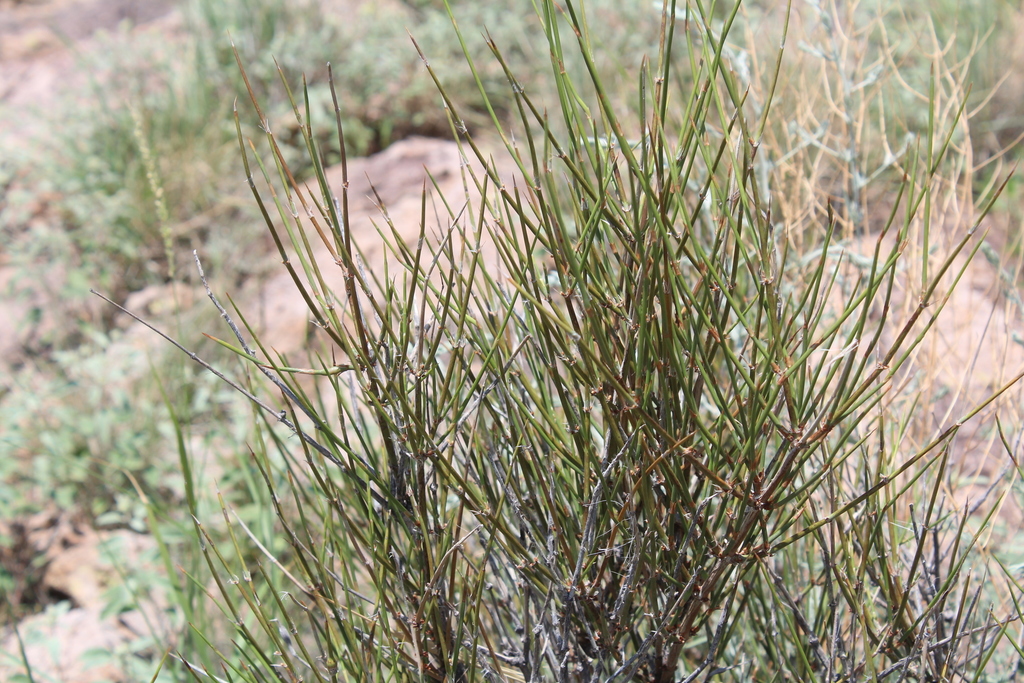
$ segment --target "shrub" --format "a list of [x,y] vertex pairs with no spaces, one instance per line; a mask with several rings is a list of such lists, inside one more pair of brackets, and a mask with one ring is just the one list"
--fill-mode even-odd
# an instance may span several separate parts
[[[293,106],[313,173],[312,190],[297,182],[268,125],[269,159],[254,158],[238,124],[238,136],[253,194],[322,335],[322,354],[308,371],[288,367],[233,324],[236,340],[222,342],[269,379],[280,407],[238,385],[264,412],[247,467],[258,470],[277,526],[253,529],[222,504],[227,527],[221,531],[187,484],[197,535],[234,634],[230,652],[213,632],[193,669],[233,680],[710,680],[996,680],[1020,652],[1008,629],[1021,616],[1013,571],[978,580],[980,534],[994,512],[977,519],[947,500],[954,439],[965,421],[996,401],[1013,382],[938,429],[916,423],[918,353],[981,240],[977,229],[1000,188],[974,198],[963,159],[969,134],[962,103],[949,105],[944,83],[960,94],[962,82],[932,80],[926,129],[866,181],[856,154],[826,156],[838,171],[811,180],[810,202],[844,187],[842,172],[882,192],[882,212],[863,211],[847,193],[837,214],[829,199],[805,208],[773,198],[809,175],[786,146],[783,119],[814,115],[814,98],[774,100],[784,55],[745,54],[773,67],[745,73],[731,36],[742,6],[666,2],[655,57],[638,65],[634,106],[624,106],[604,84],[583,5],[542,0],[535,6],[551,55],[554,102],[547,106],[516,78],[497,42],[489,43],[513,101],[514,134],[495,113],[493,124],[517,171],[504,174],[462,118],[461,105],[423,55],[466,158],[467,197],[446,199],[436,242],[424,215],[417,244],[387,238],[387,272],[365,272],[348,221],[348,189],[328,187],[308,96]],[[319,239],[345,274],[345,291],[329,291],[315,259]],[[940,209],[958,198],[979,205],[966,226]],[[345,140],[338,93],[329,80],[339,140]],[[838,106],[850,128],[863,124],[848,101]],[[249,89],[260,123],[265,123],[257,92]]]

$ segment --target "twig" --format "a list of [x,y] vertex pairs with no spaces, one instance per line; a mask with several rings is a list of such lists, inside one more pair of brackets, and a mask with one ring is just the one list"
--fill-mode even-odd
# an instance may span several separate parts
[[[195,362],[213,374],[267,413],[271,414],[282,424],[305,441],[328,460],[337,466],[361,488],[367,488],[367,482],[324,446],[304,432],[298,430],[293,422],[287,418],[287,412],[283,410],[278,411],[234,381],[173,338],[132,312],[95,290],[90,288],[90,292],[108,303],[157,334],[177,348]],[[370,492],[376,502],[390,509],[391,505],[384,496],[370,487]]]
[[[957,635],[951,635],[929,646],[929,649],[947,645],[953,640],[983,632],[1004,627],[1009,624],[1021,619],[1021,616],[1012,616],[1003,621],[987,626],[979,627],[962,631]],[[913,653],[901,659],[896,662],[888,668],[879,673],[878,678],[880,680],[889,676],[902,668],[908,660],[911,660],[919,654]]]
[[[283,381],[273,373],[263,364],[258,362],[256,354],[248,345],[237,326],[216,297],[209,286],[197,252],[194,249],[193,254],[200,277],[208,296],[220,313],[222,318],[226,321],[245,353],[252,359],[259,370],[263,374],[282,391],[288,400],[295,404],[316,425],[317,429],[322,429],[323,420],[307,407]],[[377,476],[376,470],[363,457],[357,456],[364,468],[374,476]],[[325,455],[336,464],[344,466],[341,461],[331,455]],[[316,442],[302,434],[309,444],[315,444]]]

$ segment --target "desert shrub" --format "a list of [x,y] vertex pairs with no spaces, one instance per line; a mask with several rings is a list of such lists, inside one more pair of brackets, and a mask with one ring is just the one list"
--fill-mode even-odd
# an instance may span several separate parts
[[[402,9],[398,14],[368,9],[355,16],[331,14],[328,3],[285,3],[275,0],[192,1],[182,4],[182,26],[174,30],[122,26],[81,49],[64,97],[37,114],[41,137],[23,151],[5,149],[0,167],[0,227],[5,243],[4,262],[17,270],[7,295],[33,301],[26,320],[4,322],[27,330],[22,360],[11,365],[0,386],[0,503],[8,515],[28,515],[53,504],[102,526],[123,525],[135,528],[152,518],[178,561],[185,537],[177,531],[185,484],[174,472],[176,447],[158,377],[172,387],[175,415],[190,424],[187,442],[193,454],[208,442],[245,442],[237,427],[249,418],[225,412],[220,394],[164,351],[145,346],[125,351],[125,319],[100,306],[88,291],[96,288],[119,302],[142,289],[184,292],[199,284],[190,266],[195,248],[218,283],[237,291],[266,273],[268,239],[261,238],[255,207],[237,198],[244,186],[232,169],[236,134],[230,115],[235,96],[244,91],[231,41],[248,69],[249,82],[258,96],[269,102],[281,151],[298,177],[314,168],[298,125],[292,125],[285,81],[296,87],[304,69],[312,83],[306,92],[327,162],[339,158],[332,99],[325,77],[327,61],[333,61],[351,155],[375,149],[411,133],[450,133],[435,89],[419,73],[420,62],[405,27],[411,27],[447,72],[447,86],[474,107],[474,126],[487,123],[471,72],[453,68],[462,57],[443,6]],[[474,55],[488,52],[480,32],[486,22],[518,45],[517,61],[528,78],[538,70],[525,25],[522,6],[462,4],[464,26],[475,35]],[[218,481],[227,497],[250,523],[258,513],[259,488],[246,470],[237,467]],[[513,97],[503,88],[501,67],[492,64],[483,75],[499,110],[508,111]],[[174,331],[202,325],[188,310],[155,316]],[[175,294],[165,309],[187,304]],[[259,130],[246,120],[245,133],[253,137]],[[221,457],[238,456],[228,447]]]
[[[286,366],[238,324],[228,345],[250,368],[238,388],[263,375],[279,403],[250,394],[265,419],[245,467],[258,469],[275,522],[259,530],[240,522],[222,498],[225,527],[189,496],[198,537],[234,636],[216,652],[181,653],[193,670],[237,680],[840,680],[995,680],[1015,667],[1020,648],[1010,630],[1021,616],[1014,570],[987,572],[980,549],[994,509],[962,511],[944,494],[953,484],[954,440],[965,421],[998,402],[1013,381],[939,425],[918,422],[922,346],[981,240],[978,230],[1000,186],[975,196],[961,80],[933,77],[926,126],[838,135],[870,146],[863,155],[787,139],[789,121],[828,120],[816,97],[782,82],[784,54],[733,39],[746,25],[739,5],[666,2],[652,58],[633,67],[635,105],[615,101],[597,64],[602,52],[582,3],[541,1],[533,30],[546,39],[552,67],[550,90],[524,86],[495,39],[489,64],[504,73],[516,135],[495,108],[492,122],[515,171],[494,162],[424,47],[423,57],[466,160],[466,197],[445,197],[439,226],[424,220],[414,245],[386,237],[387,271],[366,271],[348,226],[348,187],[329,188],[304,97],[293,105],[316,183],[294,183],[283,151],[254,157],[239,122],[238,139],[256,199],[319,329],[323,352],[306,371]],[[885,193],[880,214],[865,211],[840,195],[843,175]],[[868,177],[858,164],[906,134],[914,141]],[[871,125],[869,106],[833,105],[850,130]],[[318,268],[341,267],[347,288],[330,292]],[[825,83],[846,83],[845,63],[824,58]],[[463,33],[457,35],[467,61],[482,70]],[[493,86],[480,75],[474,80],[485,104]],[[334,262],[316,265],[317,241]]]

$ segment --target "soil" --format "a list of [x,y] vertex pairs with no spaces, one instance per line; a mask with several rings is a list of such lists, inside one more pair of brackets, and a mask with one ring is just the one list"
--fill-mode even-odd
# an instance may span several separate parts
[[[12,111],[25,110],[30,115],[33,109],[43,108],[66,88],[66,79],[73,70],[75,52],[85,47],[98,31],[114,31],[122,25],[140,27],[151,25],[171,15],[177,3],[172,0],[16,0],[0,2],[0,103],[6,121]],[[25,139],[24,128],[17,124],[5,126],[7,138],[16,137]],[[27,122],[19,117],[18,124]]]

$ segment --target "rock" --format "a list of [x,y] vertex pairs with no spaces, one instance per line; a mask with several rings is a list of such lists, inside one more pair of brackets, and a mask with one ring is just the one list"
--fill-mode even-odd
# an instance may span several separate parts
[[100,609],[105,605],[103,594],[107,589],[122,582],[122,572],[127,573],[139,569],[143,562],[142,558],[154,548],[152,537],[125,530],[96,532],[87,527],[78,530],[74,540],[62,539],[60,548],[51,547],[46,553],[50,560],[43,578],[43,585],[46,590],[69,597],[76,607]]
[[[122,671],[114,662],[100,662],[90,667],[87,656],[98,652],[112,653],[123,643],[123,638],[111,619],[102,619],[98,609],[68,609],[68,603],[61,603],[42,613],[23,620],[18,627],[25,650],[25,655],[31,666],[34,680],[57,680],[66,683],[93,683],[126,681]],[[23,666],[14,664],[11,657],[0,658],[0,681],[9,681],[16,675],[25,673]],[[20,648],[16,635],[5,630],[5,636],[0,642],[0,651],[17,656]]]
[[[353,241],[362,249],[364,271],[368,277],[373,273],[382,273],[385,256],[377,228],[390,235],[390,228],[375,201],[379,198],[400,239],[410,244],[417,239],[420,229],[420,201],[425,181],[429,195],[435,195],[427,173],[431,174],[449,200],[461,206],[463,192],[460,172],[461,160],[456,144],[449,141],[414,137],[396,143],[380,153],[371,157],[349,160],[349,202]],[[257,313],[250,319],[256,321],[262,339],[267,346],[281,353],[294,354],[304,349],[313,330],[310,314],[291,277],[284,268],[279,268],[272,277],[266,279],[249,307]],[[344,274],[320,240],[316,239],[314,250],[325,281],[339,307],[344,307]],[[326,170],[328,183],[339,200],[343,184],[341,166],[334,166]],[[434,212],[428,207],[429,234],[437,234],[437,227],[432,220]],[[296,258],[293,262],[301,279],[301,269]],[[315,230],[310,227],[310,240],[317,238]]]
[[[21,520],[2,522],[0,532],[9,534],[17,526],[18,540],[36,555],[47,559],[40,588],[41,594],[62,599],[42,612],[23,619],[17,626],[36,680],[58,680],[70,683],[92,683],[102,681],[128,681],[120,656],[140,637],[154,636],[164,645],[172,645],[174,629],[168,622],[168,602],[162,590],[152,588],[140,597],[141,607],[124,611],[109,608],[107,592],[110,588],[123,585],[126,576],[137,577],[158,571],[152,560],[156,547],[152,537],[125,530],[96,531],[57,511],[44,511]],[[17,636],[10,626],[0,630],[0,653],[20,653]],[[24,671],[16,658],[0,657],[0,683]]]

